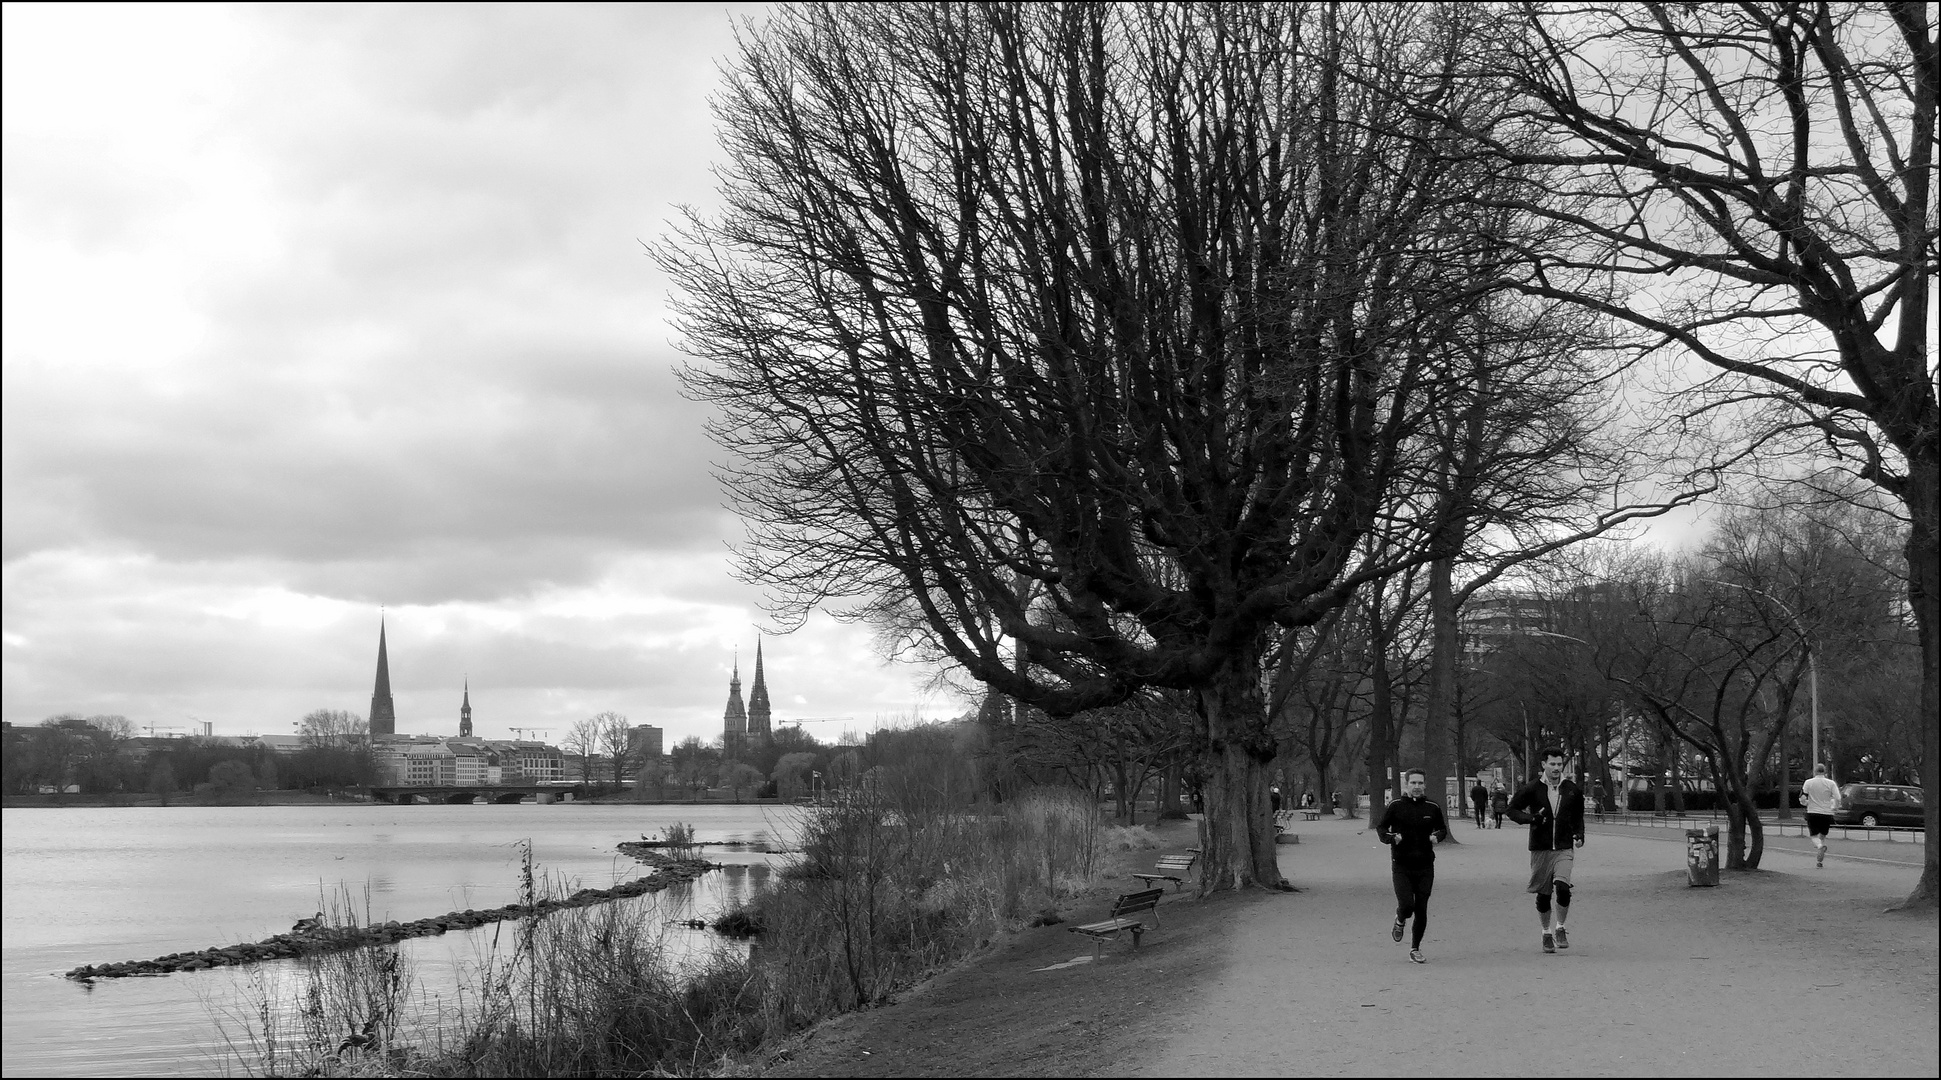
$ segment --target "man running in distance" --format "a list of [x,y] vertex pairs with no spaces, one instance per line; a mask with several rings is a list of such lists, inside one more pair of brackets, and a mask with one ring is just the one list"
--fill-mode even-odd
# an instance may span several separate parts
[[1823,762],[1815,765],[1815,775],[1804,782],[1801,792],[1809,836],[1817,850],[1816,867],[1823,867],[1828,848],[1827,840],[1839,798],[1839,787],[1827,776],[1828,768]]
[[1420,950],[1426,926],[1427,906],[1434,880],[1434,841],[1449,839],[1447,822],[1441,805],[1425,797],[1426,780],[1424,771],[1413,768],[1404,776],[1404,796],[1386,807],[1377,830],[1381,842],[1391,846],[1392,878],[1397,900],[1396,918],[1391,929],[1391,939],[1399,944],[1411,914],[1414,919],[1409,959],[1418,964],[1427,962]]
[[[1530,852],[1531,876],[1527,891],[1536,894],[1536,906],[1542,925],[1542,947],[1545,954],[1570,948],[1565,923],[1572,897],[1571,882],[1575,847],[1582,847],[1585,838],[1582,793],[1573,782],[1563,777],[1566,758],[1562,749],[1547,748],[1541,752],[1542,777],[1520,789],[1510,801],[1507,811],[1513,821],[1530,826],[1528,847]],[[1555,897],[1554,924],[1552,917],[1553,892]]]

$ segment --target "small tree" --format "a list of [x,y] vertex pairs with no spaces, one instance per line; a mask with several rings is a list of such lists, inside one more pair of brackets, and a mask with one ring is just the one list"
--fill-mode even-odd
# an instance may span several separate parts
[[590,784],[597,782],[593,767],[593,759],[599,751],[602,738],[601,724],[597,718],[589,718],[575,721],[567,732],[561,747],[568,754],[579,758],[581,765],[581,774],[584,781]]
[[591,718],[597,729],[597,743],[601,753],[609,759],[611,780],[617,788],[635,768],[632,724],[626,716],[616,712],[604,711]]
[[778,796],[785,800],[792,801],[809,794],[812,787],[812,775],[816,759],[813,753],[799,751],[784,754],[779,760],[771,776],[777,787]]
[[720,782],[731,789],[734,800],[740,803],[743,790],[759,787],[766,779],[760,771],[747,763],[738,761],[728,761],[720,766]]
[[247,801],[252,798],[257,788],[256,779],[248,765],[241,761],[232,759],[218,762],[210,768],[207,782],[197,785],[196,794],[201,801],[217,804],[230,804]]
[[150,766],[147,784],[148,791],[160,797],[163,806],[169,805],[176,788],[176,778],[171,762],[164,756],[159,758]]
[[299,734],[307,747],[318,749],[336,749],[349,745],[355,737],[367,734],[369,725],[360,715],[346,710],[318,709],[306,714],[299,722]]

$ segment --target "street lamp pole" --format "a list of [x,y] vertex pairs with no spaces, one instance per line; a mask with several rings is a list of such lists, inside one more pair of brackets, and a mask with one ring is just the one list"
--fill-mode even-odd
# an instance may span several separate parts
[[[1710,583],[1747,591],[1764,597],[1772,602],[1785,614],[1799,638],[1806,655],[1809,669],[1812,757],[1814,766],[1821,764],[1820,747],[1819,703],[1816,656],[1810,640],[1790,608],[1776,597],[1762,589],[1715,579],[1701,579]],[[1830,763],[1828,767],[1829,779],[1833,777]],[[1785,798],[1787,793],[1782,792],[1780,797]]]

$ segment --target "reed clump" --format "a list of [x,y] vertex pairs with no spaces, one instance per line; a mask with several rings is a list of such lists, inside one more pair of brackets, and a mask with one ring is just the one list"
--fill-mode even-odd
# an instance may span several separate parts
[[770,1037],[798,1030],[825,1017],[884,1000],[900,987],[973,954],[1005,931],[1045,918],[1072,894],[1089,888],[1097,879],[1103,817],[1095,800],[1073,789],[1039,789],[999,805],[958,799],[894,768],[871,783],[839,795],[805,822],[797,865],[774,878],[746,907],[747,918],[762,928],[751,962],[765,1016],[761,1026]]

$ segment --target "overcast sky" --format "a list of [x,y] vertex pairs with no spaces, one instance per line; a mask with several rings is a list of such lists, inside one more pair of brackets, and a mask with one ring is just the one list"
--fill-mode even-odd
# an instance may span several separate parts
[[[733,17],[760,16],[760,5],[563,7],[4,7],[4,719],[29,724],[60,711],[120,713],[157,729],[209,720],[219,733],[281,733],[313,707],[368,711],[380,606],[385,606],[400,731],[455,732],[460,683],[469,674],[479,733],[503,737],[513,724],[552,731],[607,708],[668,729],[669,738],[718,735],[733,650],[749,663],[762,617],[757,591],[732,580],[726,544],[741,534],[710,474],[702,411],[678,396],[666,282],[642,253],[683,203],[709,203],[714,136],[706,99],[732,46]],[[777,719],[849,715],[858,723],[958,712],[959,701],[921,694],[926,672],[882,665],[862,630],[823,621],[766,646]]]

